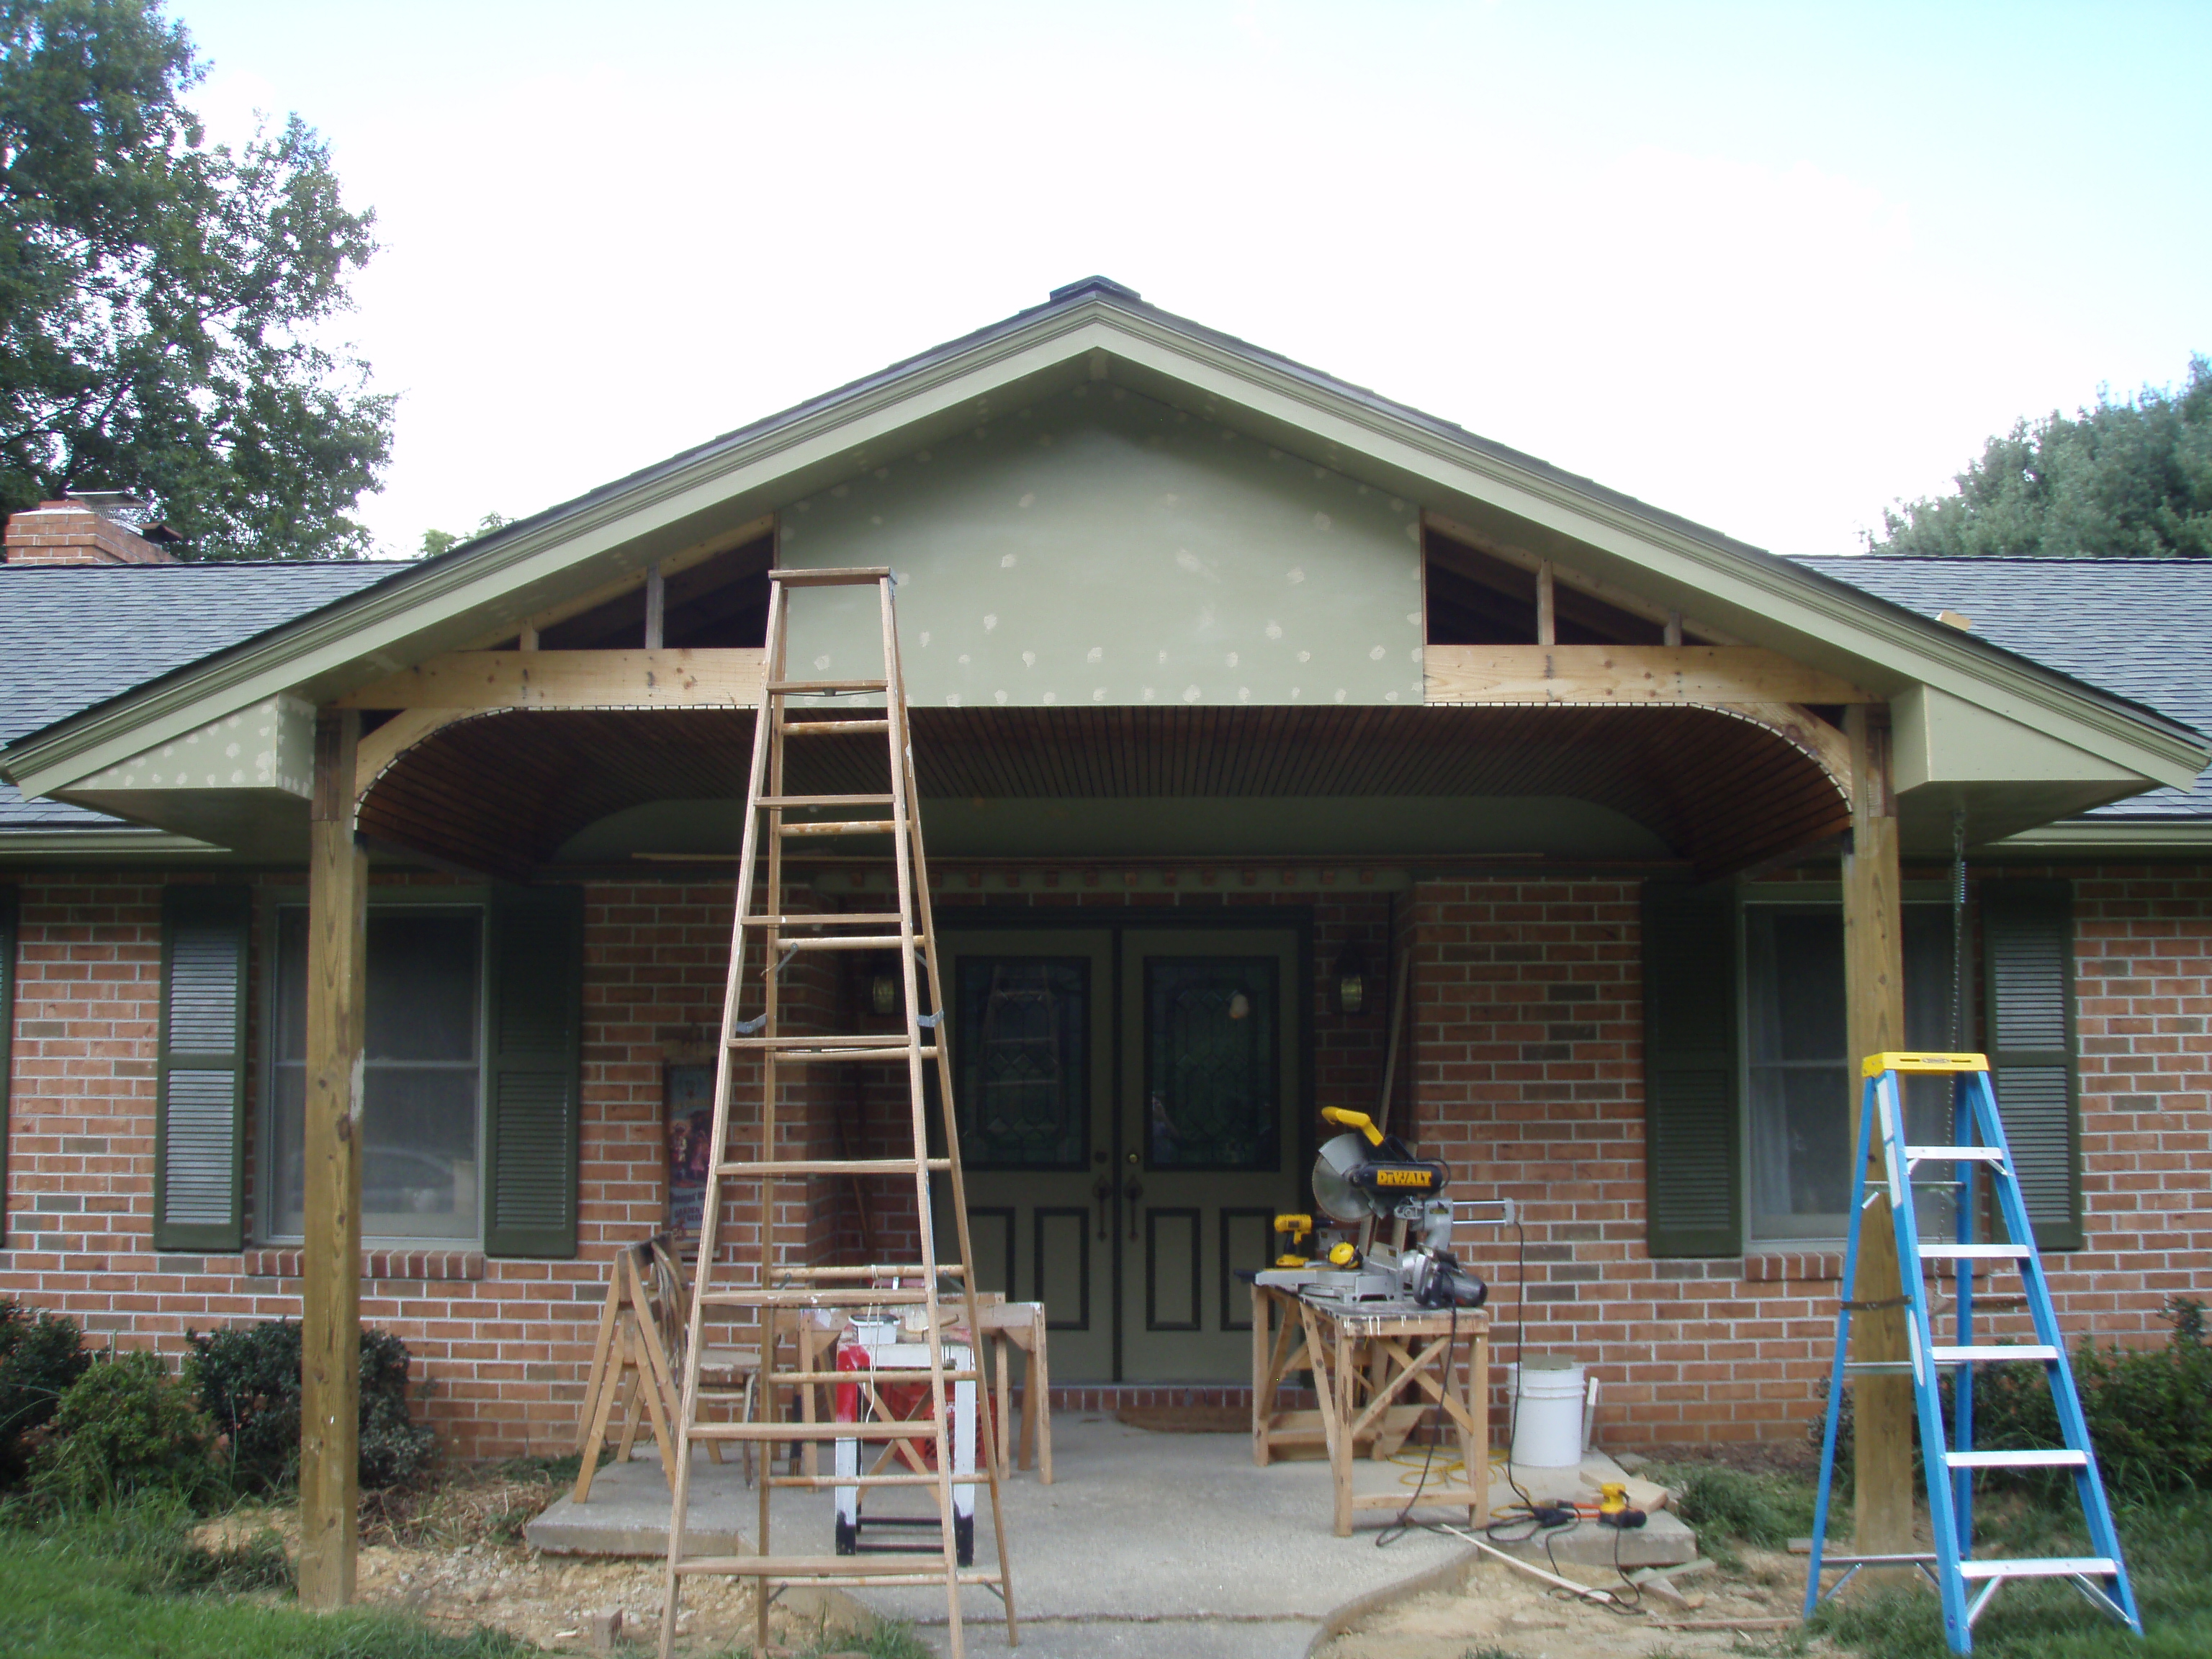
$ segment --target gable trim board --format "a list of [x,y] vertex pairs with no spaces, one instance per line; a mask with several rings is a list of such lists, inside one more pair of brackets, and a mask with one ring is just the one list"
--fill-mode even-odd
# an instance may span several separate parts
[[1130,390],[1186,406],[1462,519],[1510,519],[1520,545],[1557,544],[1576,565],[1887,696],[1926,684],[2155,782],[2187,784],[2209,758],[2206,740],[2183,726],[1898,606],[1437,421],[1092,283],[1042,306],[404,571],[290,624],[17,741],[4,769],[27,793],[47,794],[264,698],[289,694],[325,702],[445,650],[462,648],[572,595],[579,585],[641,575],[647,565],[717,537],[717,522],[757,515],[976,420],[1103,373]]

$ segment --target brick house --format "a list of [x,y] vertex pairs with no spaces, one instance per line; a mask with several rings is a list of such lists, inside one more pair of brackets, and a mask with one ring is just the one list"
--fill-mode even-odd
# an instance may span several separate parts
[[[691,1095],[714,1035],[769,562],[895,568],[951,1014],[980,1269],[1052,1310],[1056,1373],[1078,1395],[1237,1387],[1248,1348],[1233,1270],[1263,1257],[1271,1212],[1302,1201],[1320,1105],[1376,1106],[1454,1168],[1460,1195],[1516,1197],[1527,1214],[1525,1285],[1510,1234],[1472,1240],[1501,1317],[1594,1364],[1616,1443],[1790,1437],[1811,1415],[1832,1313],[1851,1097],[1844,893],[1871,870],[1887,891],[1906,1042],[1931,1046],[1990,1048],[2069,1331],[2150,1341],[2165,1298],[2203,1286],[2212,1252],[2202,1175],[2212,1121],[2212,795],[2205,790],[2209,573],[2187,564],[1780,559],[1158,309],[1101,281],[430,560],[334,565],[191,565],[102,510],[56,502],[10,520],[0,580],[0,1293],[67,1311],[98,1334],[176,1352],[187,1328],[300,1312],[307,842],[319,710],[362,714],[346,808],[371,856],[362,1316],[407,1338],[441,1433],[463,1455],[559,1450],[568,1440],[611,1250],[666,1224],[686,1186]],[[916,1224],[890,1189],[824,1181],[775,1222],[793,1255],[867,1261]],[[885,1144],[903,1107],[866,1077],[817,1074],[784,1103],[795,1137],[856,1157]],[[878,964],[856,960],[786,976],[827,1030],[876,1017]],[[787,908],[872,908],[867,869],[827,857],[793,878]],[[827,667],[868,641],[830,601],[799,619],[793,649]],[[1225,996],[1253,1012],[1232,1052],[1206,1036]],[[1954,824],[1969,845],[1964,910],[1951,906]]]

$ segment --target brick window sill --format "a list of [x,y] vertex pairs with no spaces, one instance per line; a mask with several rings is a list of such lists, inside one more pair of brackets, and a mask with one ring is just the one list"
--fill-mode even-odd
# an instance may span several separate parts
[[1743,1260],[1743,1279],[1749,1282],[1834,1281],[1842,1278],[1843,1257],[1840,1252],[1767,1252],[1748,1255]]
[[[363,1280],[481,1280],[485,1275],[485,1256],[479,1251],[370,1249],[362,1252],[361,1275]],[[292,1279],[303,1277],[303,1250],[297,1247],[264,1247],[246,1251],[244,1271],[248,1276]]]

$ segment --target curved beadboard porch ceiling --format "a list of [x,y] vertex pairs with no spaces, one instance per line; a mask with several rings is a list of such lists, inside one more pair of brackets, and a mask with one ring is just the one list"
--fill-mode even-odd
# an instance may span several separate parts
[[[915,708],[913,717],[917,781],[925,803],[945,801],[944,829],[975,841],[980,803],[1051,800],[1079,817],[1089,801],[1178,803],[1199,798],[1293,802],[1462,802],[1471,819],[1496,800],[1583,804],[1643,830],[1608,849],[1617,854],[1684,858],[1711,875],[1740,869],[1841,833],[1849,812],[1835,784],[1810,757],[1765,728],[1712,711],[1682,708]],[[587,829],[653,803],[723,800],[731,826],[741,815],[754,724],[747,711],[510,711],[447,725],[399,755],[363,793],[359,823],[372,841],[471,869],[522,878],[540,872]],[[792,793],[860,793],[886,788],[881,740],[832,738],[793,746],[786,788]],[[1462,849],[1587,857],[1595,817],[1528,814],[1526,832],[1561,842],[1501,849],[1472,821]],[[1440,856],[1433,805],[1423,805],[1404,853]],[[1213,853],[1195,826],[1180,848],[1171,832],[1164,852]],[[1075,856],[1081,830],[1056,830],[1055,856]],[[1360,844],[1313,851],[1374,851],[1381,832],[1359,827]],[[1110,854],[1116,818],[1090,845]]]
[[[2057,778],[2079,786],[2065,810],[2194,778],[2209,753],[2205,739],[2171,720],[1942,624],[1385,398],[1152,306],[1120,285],[1093,278],[1057,291],[1048,302],[482,538],[9,744],[4,769],[27,793],[68,795],[82,781],[274,697],[323,706],[446,653],[513,643],[524,624],[609,601],[657,564],[671,577],[781,526],[789,558],[878,557],[915,574],[902,599],[902,632],[916,702],[1126,705],[1180,701],[1202,707],[1418,699],[1419,514],[1445,519],[1488,548],[1556,565],[1682,615],[1691,634],[1759,645],[1890,701],[1900,710],[1905,805],[1954,790],[2004,792]],[[969,488],[931,497],[916,483],[934,467],[968,467]],[[1110,460],[1115,489],[1097,489],[1100,458]]]

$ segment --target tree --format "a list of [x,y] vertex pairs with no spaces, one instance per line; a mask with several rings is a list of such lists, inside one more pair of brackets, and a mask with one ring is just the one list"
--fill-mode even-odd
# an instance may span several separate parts
[[2021,420],[2008,434],[1990,439],[1982,457],[1956,477],[1956,494],[1919,500],[1884,512],[1885,539],[1869,541],[1873,552],[1965,556],[2200,557],[2212,556],[2212,360],[2194,356],[2180,393],[2153,387],[2117,404],[2101,391],[2096,408],[2067,417],[2055,411],[2033,425]]
[[513,522],[512,519],[495,511],[485,514],[473,531],[458,533],[434,528],[425,530],[421,539],[420,550],[422,556],[434,557],[464,542],[487,535]]
[[388,461],[393,399],[368,391],[366,364],[323,342],[325,325],[351,306],[346,278],[374,253],[373,214],[347,212],[323,141],[295,115],[240,149],[210,144],[183,98],[206,74],[184,28],[162,16],[159,0],[0,0],[0,511],[13,512],[72,488],[124,489],[152,499],[191,558],[351,558],[368,550],[368,532],[349,514]]

